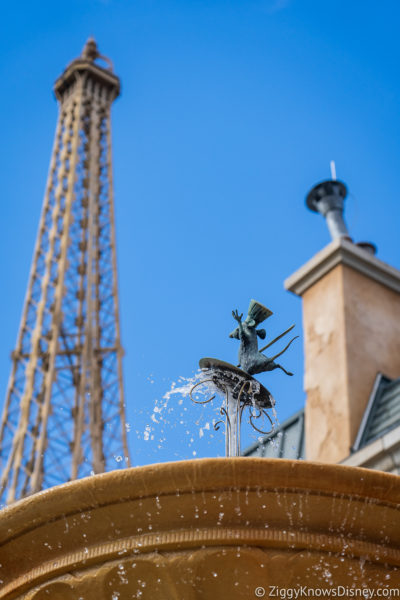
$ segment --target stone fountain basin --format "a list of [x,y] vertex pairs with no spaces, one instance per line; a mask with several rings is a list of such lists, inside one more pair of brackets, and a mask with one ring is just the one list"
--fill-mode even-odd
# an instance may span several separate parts
[[153,465],[105,473],[55,487],[22,500],[0,511],[0,598],[102,600],[125,600],[135,598],[165,600],[226,599],[266,597],[301,585],[309,588],[393,588],[400,585],[400,477],[372,470],[299,461],[241,457],[225,459],[203,459]]

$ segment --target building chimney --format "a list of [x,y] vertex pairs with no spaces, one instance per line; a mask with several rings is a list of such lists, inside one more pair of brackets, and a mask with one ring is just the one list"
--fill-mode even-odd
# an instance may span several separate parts
[[316,185],[309,193],[306,199],[306,203],[309,209],[319,213],[325,217],[329,231],[333,240],[341,237],[350,239],[348,231],[343,218],[344,201],[347,194],[347,188],[342,182],[335,180],[328,180]]
[[350,453],[377,373],[381,372],[393,379],[400,376],[400,271],[374,257],[375,247],[368,243],[354,244],[349,236],[343,217],[343,204],[347,189],[341,182],[330,180],[315,186],[308,195],[306,202],[309,208],[324,215],[333,241],[285,281],[285,288],[302,297],[305,353],[305,390],[307,395],[305,417],[306,459],[334,463],[344,460]]

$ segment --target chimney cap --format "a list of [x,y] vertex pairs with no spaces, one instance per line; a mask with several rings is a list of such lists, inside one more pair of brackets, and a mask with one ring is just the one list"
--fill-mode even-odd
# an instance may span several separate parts
[[323,198],[327,196],[338,196],[344,199],[347,194],[347,189],[346,185],[342,182],[338,180],[325,180],[314,186],[308,194],[306,198],[306,205],[310,210],[315,212],[319,212],[318,207],[318,202]]

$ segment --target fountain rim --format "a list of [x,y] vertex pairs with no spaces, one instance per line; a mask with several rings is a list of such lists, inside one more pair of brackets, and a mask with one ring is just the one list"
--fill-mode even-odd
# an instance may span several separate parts
[[[194,459],[154,464],[111,471],[68,482],[42,491],[22,499],[0,510],[0,546],[9,540],[60,518],[109,505],[150,497],[199,492],[207,492],[228,490],[293,491],[319,495],[331,495],[368,500],[388,506],[398,506],[400,502],[400,476],[359,467],[298,460],[276,459],[250,457],[212,458]],[[217,481],[210,477],[210,471],[218,473]],[[42,502],[46,498],[46,510],[44,515]]]

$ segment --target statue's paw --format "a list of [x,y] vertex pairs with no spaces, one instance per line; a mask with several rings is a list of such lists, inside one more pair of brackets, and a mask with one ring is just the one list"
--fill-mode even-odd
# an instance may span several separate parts
[[241,322],[243,316],[243,312],[240,316],[237,309],[234,311],[232,311],[232,314],[234,318],[236,321]]

